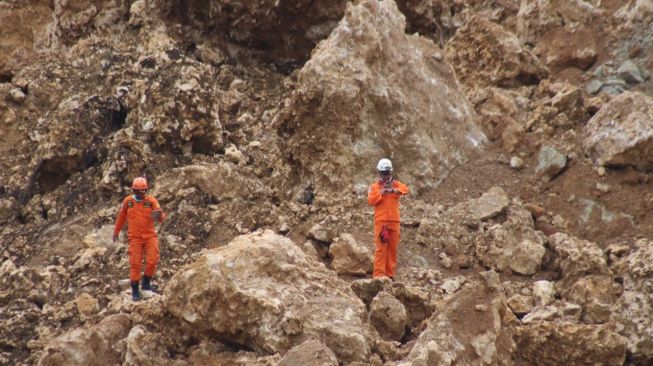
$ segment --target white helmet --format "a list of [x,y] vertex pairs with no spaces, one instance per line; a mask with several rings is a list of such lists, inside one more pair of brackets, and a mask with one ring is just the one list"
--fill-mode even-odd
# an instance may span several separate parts
[[386,158],[380,159],[377,165],[377,171],[388,171],[392,172],[393,169],[392,164],[390,160]]

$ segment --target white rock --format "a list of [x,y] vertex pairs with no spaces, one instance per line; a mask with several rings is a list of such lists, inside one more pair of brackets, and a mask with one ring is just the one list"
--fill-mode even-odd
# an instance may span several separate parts
[[536,305],[543,306],[551,304],[555,299],[555,289],[553,283],[548,281],[542,280],[534,282],[533,287],[532,295]]

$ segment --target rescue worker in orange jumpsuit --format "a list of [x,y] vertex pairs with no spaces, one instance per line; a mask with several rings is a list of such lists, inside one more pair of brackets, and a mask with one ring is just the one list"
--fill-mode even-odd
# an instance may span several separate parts
[[388,159],[381,159],[377,165],[378,181],[372,184],[368,191],[368,204],[374,207],[374,230],[375,246],[373,278],[386,276],[394,280],[397,258],[397,253],[400,237],[400,218],[399,201],[401,196],[408,194],[409,190],[405,184],[394,180],[392,176],[393,170],[391,161]]
[[158,240],[154,225],[154,219],[162,223],[166,216],[155,198],[147,194],[148,186],[146,179],[142,177],[138,177],[133,180],[132,187],[133,194],[124,198],[115,225],[113,237],[114,243],[118,238],[121,230],[126,221],[127,225],[128,249],[130,268],[130,276],[133,302],[141,299],[139,287],[143,257],[145,254],[145,268],[142,280],[142,290],[152,291],[151,283],[159,258]]

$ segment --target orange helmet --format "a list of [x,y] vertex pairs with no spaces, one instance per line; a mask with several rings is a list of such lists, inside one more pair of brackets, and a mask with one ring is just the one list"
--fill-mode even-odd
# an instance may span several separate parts
[[148,188],[147,180],[143,177],[138,177],[133,180],[132,186],[131,188],[135,190],[147,190]]

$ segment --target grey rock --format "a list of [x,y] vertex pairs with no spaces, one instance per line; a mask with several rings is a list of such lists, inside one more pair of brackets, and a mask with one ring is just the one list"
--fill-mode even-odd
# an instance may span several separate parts
[[594,79],[588,83],[585,87],[585,91],[589,94],[595,94],[599,92],[603,86],[604,85],[602,81],[595,79]]
[[627,60],[619,67],[617,71],[620,77],[624,79],[627,82],[631,84],[638,84],[643,82],[644,78],[638,66],[631,60]]
[[545,178],[549,180],[554,178],[565,169],[567,162],[567,157],[554,148],[549,146],[545,146],[540,149],[538,156],[538,164],[536,168],[536,173],[541,174]]

